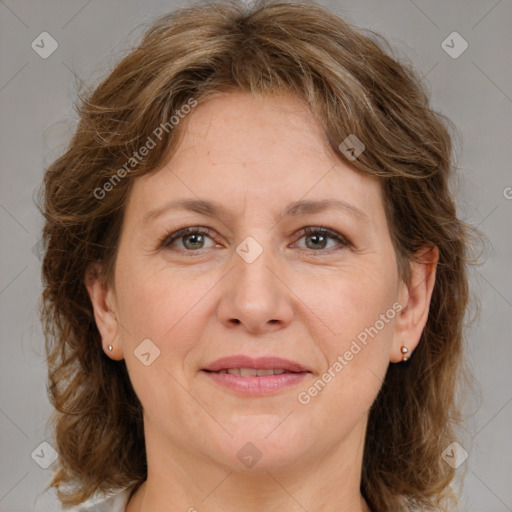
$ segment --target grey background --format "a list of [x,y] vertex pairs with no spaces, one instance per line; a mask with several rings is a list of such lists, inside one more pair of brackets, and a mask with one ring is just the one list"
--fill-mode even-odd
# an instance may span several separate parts
[[[61,153],[75,124],[72,106],[78,82],[91,87],[141,35],[144,27],[152,18],[178,6],[177,1],[65,0],[30,1],[8,0],[0,3],[0,153],[1,157],[0,226],[2,240],[0,278],[1,355],[0,360],[0,512],[57,510],[53,496],[42,492],[49,481],[51,469],[41,469],[30,455],[49,436],[45,425],[50,408],[46,394],[43,340],[37,312],[38,298],[41,291],[37,243],[42,222],[32,200],[46,166]],[[491,243],[485,264],[471,272],[472,290],[481,300],[480,320],[469,332],[469,355],[482,397],[477,412],[466,422],[467,434],[458,441],[470,455],[456,472],[466,474],[461,510],[493,512],[512,511],[512,482],[510,433],[512,422],[512,345],[509,338],[512,325],[511,239],[512,177],[510,170],[512,121],[512,4],[510,0],[448,1],[397,0],[387,1],[368,0],[322,2],[358,25],[374,29],[387,37],[403,56],[411,60],[430,85],[434,106],[451,118],[460,131],[459,164],[461,177],[455,185],[461,216],[484,231]],[[454,60],[441,47],[442,41],[455,30],[470,44],[467,50]],[[30,45],[43,31],[49,32],[59,45],[52,55],[43,60]]]

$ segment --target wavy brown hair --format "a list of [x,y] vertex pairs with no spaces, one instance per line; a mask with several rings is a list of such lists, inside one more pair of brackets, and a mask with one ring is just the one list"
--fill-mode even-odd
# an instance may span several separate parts
[[77,108],[79,123],[63,155],[47,168],[44,180],[44,233],[43,290],[41,314],[46,340],[49,397],[56,410],[51,420],[58,452],[57,470],[49,487],[55,487],[63,505],[79,504],[97,492],[109,492],[143,482],[147,476],[142,407],[133,390],[124,361],[114,361],[104,355],[85,281],[89,267],[97,261],[104,280],[111,284],[125,205],[133,182],[138,176],[157,171],[172,155],[179,142],[185,122],[163,132],[155,147],[128,172],[119,171],[171,116],[192,98],[201,103],[214,95],[237,90],[256,95],[290,94],[304,101],[324,128],[326,144],[341,160],[348,161],[338,146],[350,133],[356,135],[367,148],[351,165],[360,172],[379,177],[383,188],[386,214],[402,280],[410,282],[409,262],[424,244],[437,245],[440,255],[428,320],[417,348],[407,364],[390,364],[382,387],[370,411],[360,490],[373,511],[392,512],[418,507],[423,511],[448,508],[454,471],[440,455],[456,437],[455,430],[462,418],[457,392],[466,372],[463,355],[464,325],[469,294],[467,273],[472,229],[458,218],[449,183],[455,168],[452,161],[452,140],[445,119],[430,108],[427,92],[409,65],[400,62],[386,42],[375,33],[354,28],[336,14],[312,1],[260,0],[250,6],[238,1],[217,1],[192,4],[154,20],[142,39],[89,94],[78,93]]

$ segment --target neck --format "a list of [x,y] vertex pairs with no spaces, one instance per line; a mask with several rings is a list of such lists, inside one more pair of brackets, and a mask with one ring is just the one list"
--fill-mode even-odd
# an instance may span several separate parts
[[[337,500],[331,502],[324,496],[319,495],[312,501],[304,492],[293,494],[287,489],[273,476],[269,476],[269,483],[274,483],[274,490],[279,489],[278,493],[267,493],[268,489],[261,490],[261,487],[244,496],[239,491],[230,495],[226,492],[213,495],[219,489],[212,489],[212,491],[201,498],[196,494],[196,498],[184,498],[175,486],[167,486],[173,491],[173,495],[167,498],[163,497],[159,487],[156,488],[147,480],[139,487],[130,500],[125,512],[140,512],[151,510],[162,512],[172,512],[176,510],[185,510],[189,512],[197,512],[203,508],[205,503],[208,503],[208,510],[212,512],[222,511],[231,512],[242,510],[252,512],[264,510],[271,512],[304,512],[304,510],[311,512],[372,512],[362,495],[358,494],[351,499],[343,499],[337,488]],[[231,491],[236,488],[237,479],[233,478],[231,484],[227,488]],[[228,474],[223,481],[219,482],[219,487],[233,476]]]
[[[130,499],[126,512],[173,512],[177,510],[196,512],[206,507],[211,512],[259,512],[263,509],[269,512],[364,512],[371,512],[360,492],[361,468],[365,429],[355,428],[342,445],[336,449],[310,457],[304,456],[292,462],[265,466],[263,456],[260,462],[251,468],[245,470],[213,461],[202,454],[192,452],[189,447],[170,445],[153,430],[149,436],[146,429],[146,442],[148,461],[148,477]],[[169,450],[162,450],[160,446],[167,446]]]

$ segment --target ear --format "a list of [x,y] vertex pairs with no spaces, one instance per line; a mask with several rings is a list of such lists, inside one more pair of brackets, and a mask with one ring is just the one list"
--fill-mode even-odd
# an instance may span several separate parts
[[402,282],[400,293],[400,302],[403,306],[398,315],[395,326],[395,333],[390,361],[394,363],[402,361],[401,345],[405,345],[409,351],[408,355],[411,356],[419,341],[428,318],[431,298],[435,283],[437,263],[439,258],[439,251],[437,246],[427,246],[417,252],[410,264],[411,276],[409,283]]
[[[108,357],[115,360],[119,360],[123,359],[123,354],[119,336],[120,326],[115,308],[115,303],[113,290],[102,278],[101,265],[97,263],[92,263],[87,269],[85,279],[85,283],[93,308],[95,321],[101,336],[103,350]],[[112,351],[108,350],[109,344],[113,347]]]

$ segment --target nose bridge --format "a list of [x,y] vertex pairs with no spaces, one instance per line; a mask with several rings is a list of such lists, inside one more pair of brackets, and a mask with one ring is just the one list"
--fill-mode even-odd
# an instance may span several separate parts
[[240,243],[236,250],[238,262],[236,261],[238,286],[237,287],[238,292],[250,294],[252,289],[253,293],[263,293],[271,295],[276,283],[271,282],[274,275],[269,269],[276,266],[276,259],[272,252],[273,250],[270,237],[267,237],[266,242],[260,243],[255,237],[250,236]]
[[289,322],[292,316],[292,307],[287,289],[279,277],[280,267],[278,256],[274,252],[271,233],[259,237],[247,236],[237,247],[234,257],[234,265],[221,300],[219,310],[220,320],[227,325],[242,324],[250,331],[262,331],[275,328]]

